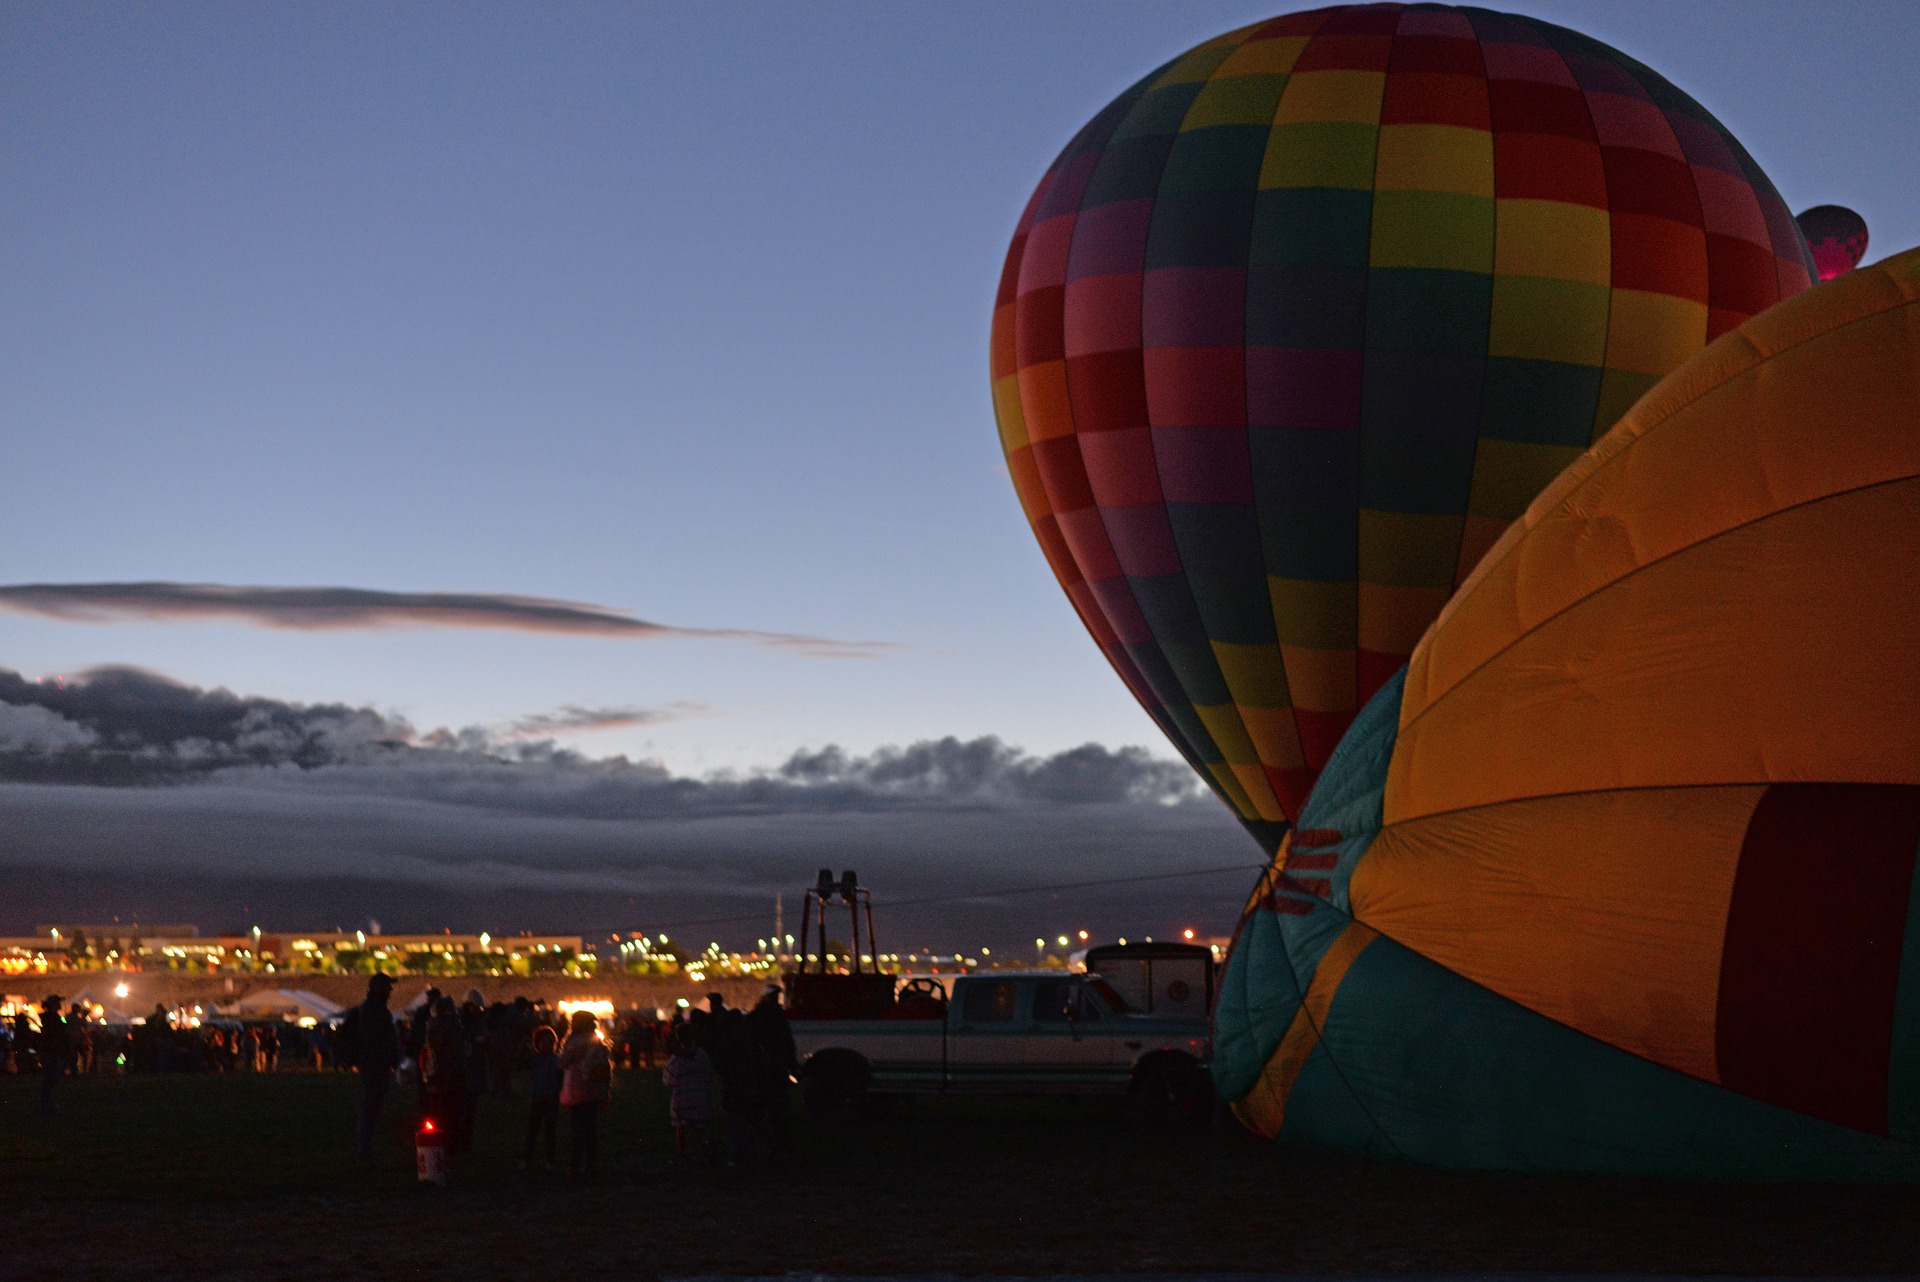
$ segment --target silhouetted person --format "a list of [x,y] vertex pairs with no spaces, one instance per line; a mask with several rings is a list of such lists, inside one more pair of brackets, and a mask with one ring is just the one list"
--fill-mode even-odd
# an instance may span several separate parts
[[362,1162],[372,1161],[374,1138],[393,1074],[402,1057],[399,1037],[388,1005],[393,987],[392,977],[377,972],[369,981],[364,1003],[348,1012],[342,1030],[341,1049],[359,1074],[363,1093],[363,1104],[357,1132],[358,1153]]
[[515,1067],[523,1067],[527,1064],[531,1051],[531,1039],[539,1022],[536,1018],[533,1003],[523,995],[515,998],[512,1004],[509,1026],[511,1042],[511,1061]]
[[426,1042],[421,1066],[426,1086],[426,1113],[447,1136],[449,1154],[463,1151],[462,1128],[466,1107],[469,1079],[466,1036],[458,1010],[451,997],[442,996],[435,1001],[433,1013],[426,1026]]
[[706,1026],[706,1048],[722,1087],[722,1097],[733,1160],[746,1160],[757,1155],[765,1071],[759,1050],[749,1032],[743,1012],[728,1006],[720,992],[708,996],[709,1016]]
[[477,989],[469,989],[459,1008],[463,1040],[467,1061],[466,1093],[462,1102],[461,1126],[452,1145],[454,1151],[465,1152],[471,1150],[480,1100],[485,1090],[489,1059],[485,1000]]
[[140,1072],[156,1072],[165,1069],[167,1035],[169,1028],[168,1013],[164,1004],[157,1002],[152,1012],[147,1015],[144,1023],[136,1027],[133,1033],[134,1051],[131,1067]]
[[569,1170],[576,1174],[592,1173],[597,1159],[597,1116],[601,1106],[609,1098],[612,1079],[611,1057],[606,1047],[595,1035],[598,1019],[589,1011],[574,1011],[570,1023],[570,1033],[560,1053],[558,1062],[563,1074],[560,1100],[569,1117]]
[[764,1074],[759,1094],[763,1138],[770,1152],[777,1155],[791,1149],[789,1084],[799,1067],[796,1045],[788,1018],[781,1001],[782,989],[771,984],[746,1018],[747,1029],[759,1053],[758,1064]]
[[414,1010],[410,1022],[408,1038],[408,1052],[414,1060],[417,1067],[415,1075],[419,1108],[423,1115],[428,1112],[425,1060],[427,1027],[434,1014],[441,995],[437,987],[429,986],[421,1002]]
[[538,1139],[543,1137],[546,1164],[550,1166],[555,1163],[556,1133],[563,1079],[557,1052],[558,1039],[554,1030],[543,1025],[533,1031],[529,1064],[530,1105],[525,1141],[524,1165],[529,1169],[533,1166]]
[[63,997],[51,994],[43,1001],[38,1044],[42,1078],[40,1105],[42,1114],[51,1118],[54,1114],[54,1092],[60,1078],[66,1070],[71,1053],[68,1026],[61,1014]]
[[13,1071],[22,1074],[29,1072],[37,1062],[36,1053],[36,1039],[26,1010],[17,1010],[13,1017],[12,1036]]
[[68,1040],[68,1066],[69,1074],[77,1077],[91,1074],[94,1070],[95,1047],[89,1008],[78,1000],[69,1004],[67,1016]]
[[515,1047],[515,1009],[504,1002],[495,1001],[486,1010],[486,1046],[488,1087],[494,1098],[512,1098],[511,1077]]
[[688,1159],[690,1140],[699,1139],[709,1161],[717,1161],[718,1154],[707,1128],[711,1117],[715,1077],[709,1056],[696,1042],[686,1022],[673,1025],[668,1040],[668,1058],[661,1075],[669,1097],[669,1119],[675,1134],[676,1161],[684,1163]]

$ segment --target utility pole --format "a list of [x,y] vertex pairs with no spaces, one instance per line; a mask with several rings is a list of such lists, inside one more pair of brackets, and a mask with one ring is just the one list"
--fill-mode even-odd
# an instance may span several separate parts
[[773,952],[777,959],[779,955],[783,936],[783,897],[780,892],[776,892],[774,942]]

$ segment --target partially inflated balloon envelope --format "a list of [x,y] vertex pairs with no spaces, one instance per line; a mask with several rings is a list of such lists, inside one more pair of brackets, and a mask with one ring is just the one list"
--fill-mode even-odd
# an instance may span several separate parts
[[1130,87],[1073,139],[1041,182],[1016,229],[994,312],[991,364],[997,417],[1015,486],[1051,566],[1110,662],[1176,745],[1271,852],[1360,705],[1401,665],[1455,587],[1525,505],[1663,375],[1729,328],[1809,285],[1811,266],[1793,218],[1752,158],[1701,106],[1649,68],[1600,43],[1548,23],[1474,9],[1386,5],[1331,8],[1276,18],[1206,42]]
[[1812,207],[1799,214],[1796,220],[1808,244],[1820,281],[1829,280],[1855,269],[1864,258],[1869,238],[1867,224],[1857,212],[1842,206],[1828,204]]
[[1752,320],[1679,368],[1538,498],[1482,562],[1422,641],[1407,671],[1374,696],[1328,766],[1236,938],[1216,1015],[1216,1082],[1251,1128],[1455,1166],[1632,1171],[1715,1177],[1920,1177],[1920,419],[1920,250],[1824,284]]

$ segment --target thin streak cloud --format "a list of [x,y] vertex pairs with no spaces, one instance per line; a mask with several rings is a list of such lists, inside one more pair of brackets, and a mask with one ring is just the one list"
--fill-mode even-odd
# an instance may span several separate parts
[[712,711],[706,705],[689,702],[677,702],[659,707],[625,707],[591,708],[567,704],[553,711],[521,717],[509,723],[498,737],[515,739],[544,737],[559,733],[616,729],[658,724],[707,715]]
[[404,593],[341,587],[281,587],[155,582],[0,585],[0,609],[69,622],[93,624],[227,620],[268,628],[305,631],[425,627],[475,628],[639,640],[680,638],[738,640],[812,658],[872,658],[907,648],[899,643],[843,640],[769,631],[680,627],[644,620],[609,606],[509,594],[467,593]]

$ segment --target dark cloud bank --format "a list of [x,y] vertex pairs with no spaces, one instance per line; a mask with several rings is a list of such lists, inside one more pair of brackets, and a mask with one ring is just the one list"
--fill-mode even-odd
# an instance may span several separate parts
[[[427,732],[367,708],[286,703],[188,687],[140,670],[100,669],[64,684],[32,682],[0,669],[0,931],[101,914],[198,920],[207,925],[353,923],[377,915],[388,929],[667,928],[735,943],[770,931],[773,894],[785,891],[790,910],[817,866],[857,867],[883,901],[1241,865],[1249,871],[903,909],[882,926],[902,948],[959,942],[1009,944],[1081,925],[1143,935],[1184,924],[1226,930],[1251,880],[1256,849],[1186,767],[1135,749],[1088,745],[1049,757],[1030,756],[993,739],[928,741],[860,756],[829,746],[760,772],[679,778],[655,763],[590,758],[528,733],[585,725],[641,723],[689,713],[687,709],[569,709],[502,728]],[[741,923],[692,926],[691,922],[750,913]]]

